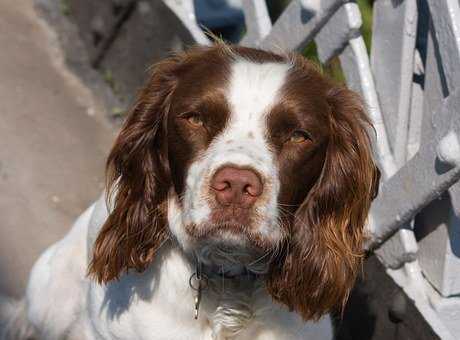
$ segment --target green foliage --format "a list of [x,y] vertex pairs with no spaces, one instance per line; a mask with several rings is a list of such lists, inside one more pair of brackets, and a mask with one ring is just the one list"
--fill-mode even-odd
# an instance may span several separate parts
[[361,28],[361,31],[369,54],[371,45],[372,27],[372,1],[370,0],[358,0],[357,2],[361,12],[363,24]]
[[126,116],[126,109],[120,108],[122,107],[114,106],[116,107],[112,107],[111,112],[110,111],[112,117],[122,117]]
[[345,84],[345,79],[338,58],[334,58],[326,64],[321,64],[318,57],[317,52],[316,45],[313,41],[303,50],[302,54],[307,58],[317,64],[322,72],[324,74],[335,80],[337,83]]
[[103,77],[103,78],[106,83],[112,90],[115,94],[118,94],[119,90],[116,82],[113,76],[113,74],[111,70],[109,69],[104,69],[102,73]]
[[61,13],[66,16],[69,16],[71,11],[70,7],[70,3],[69,0],[60,0],[59,6],[60,8]]

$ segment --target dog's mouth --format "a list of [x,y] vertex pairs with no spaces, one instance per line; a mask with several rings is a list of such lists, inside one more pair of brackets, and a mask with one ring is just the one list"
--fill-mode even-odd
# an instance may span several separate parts
[[202,244],[207,246],[210,244],[214,245],[221,250],[225,248],[234,249],[252,249],[249,253],[256,255],[259,253],[265,253],[276,247],[275,243],[279,241],[268,237],[252,227],[245,224],[237,223],[233,221],[215,224],[214,223],[192,224],[186,226],[185,228],[188,234],[194,239],[201,249]]
[[244,226],[246,228],[251,228],[256,217],[254,213],[252,208],[244,208],[230,205],[225,207],[217,207],[212,210],[210,221],[212,224],[219,225],[227,226],[229,228],[240,226]]

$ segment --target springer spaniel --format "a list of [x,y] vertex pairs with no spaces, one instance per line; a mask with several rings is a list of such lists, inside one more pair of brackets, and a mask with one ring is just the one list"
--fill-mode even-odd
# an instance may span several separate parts
[[[372,128],[360,98],[353,92],[330,82],[309,62],[299,55],[281,55],[254,49],[229,46],[220,43],[212,47],[198,47],[160,62],[153,67],[149,79],[129,114],[108,158],[107,194],[80,216],[67,236],[44,252],[32,270],[25,300],[11,307],[10,325],[16,325],[20,334],[33,334],[33,339],[252,339],[323,339],[333,337],[328,312],[343,308],[363,259],[364,227],[370,204],[377,191],[379,172],[374,163],[367,129]],[[14,338],[14,328],[6,332]]]

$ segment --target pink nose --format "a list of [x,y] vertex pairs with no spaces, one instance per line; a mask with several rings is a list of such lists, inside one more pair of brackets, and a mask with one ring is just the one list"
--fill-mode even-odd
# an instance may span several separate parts
[[232,167],[224,167],[217,171],[211,181],[211,186],[215,193],[218,203],[225,206],[230,205],[236,205],[248,208],[254,204],[257,199],[263,192],[263,185],[259,177],[255,172],[251,170]]

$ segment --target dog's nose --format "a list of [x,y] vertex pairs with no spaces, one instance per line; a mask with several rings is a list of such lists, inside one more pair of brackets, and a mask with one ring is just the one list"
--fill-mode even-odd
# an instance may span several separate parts
[[263,184],[258,174],[252,170],[233,167],[223,167],[215,173],[211,181],[211,186],[215,193],[218,203],[222,205],[238,205],[244,207],[248,207],[252,206],[263,191]]

